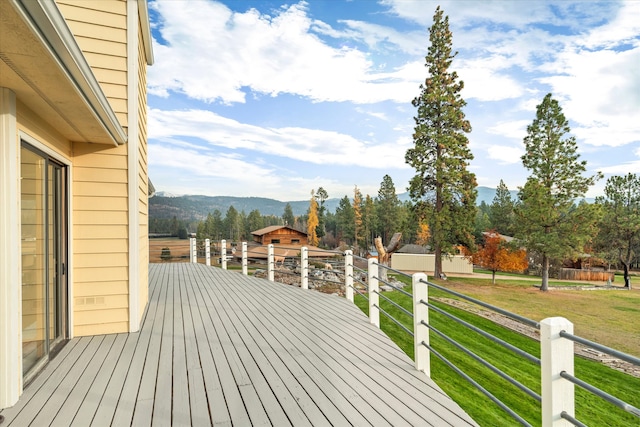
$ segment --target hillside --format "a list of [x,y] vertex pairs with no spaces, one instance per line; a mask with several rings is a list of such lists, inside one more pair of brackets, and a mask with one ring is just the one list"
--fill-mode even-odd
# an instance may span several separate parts
[[[149,212],[150,218],[170,218],[174,216],[183,220],[201,220],[217,208],[224,216],[231,205],[238,211],[243,211],[247,214],[256,208],[263,215],[269,215],[282,216],[287,202],[267,198],[255,197],[209,196],[194,195],[174,196],[159,192],[149,200]],[[495,189],[487,187],[478,187],[477,205],[483,202],[490,204],[495,196]],[[308,199],[300,201],[289,201],[295,216],[303,215],[307,212],[309,205]],[[330,212],[334,212],[339,202],[338,198],[326,200],[325,205]],[[408,201],[410,196],[406,192],[397,195],[401,201]],[[512,191],[512,197],[516,198],[517,192]]]

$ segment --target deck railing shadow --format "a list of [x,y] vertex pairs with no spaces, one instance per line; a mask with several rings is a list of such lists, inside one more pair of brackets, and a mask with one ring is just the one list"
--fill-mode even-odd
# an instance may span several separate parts
[[[640,424],[640,409],[576,376],[574,370],[574,343],[579,343],[640,367],[640,358],[619,351],[575,335],[571,321],[561,317],[546,318],[539,322],[518,315],[429,281],[426,274],[420,273],[409,275],[380,263],[374,258],[367,259],[354,256],[352,251],[324,251],[314,249],[312,254],[307,247],[269,245],[265,246],[246,243],[230,244],[223,240],[212,244],[208,239],[201,242],[190,239],[190,262],[202,262],[210,266],[212,257],[226,270],[230,263],[240,264],[242,274],[248,274],[248,264],[266,270],[265,279],[276,282],[276,275],[298,278],[287,282],[308,289],[325,282],[341,288],[341,294],[352,303],[356,294],[367,300],[370,323],[380,328],[381,314],[413,338],[415,368],[431,377],[431,355],[435,356],[487,397],[516,421],[526,427],[532,424],[475,380],[472,374],[464,371],[430,343],[430,336],[437,336],[487,369],[495,376],[507,382],[539,404],[542,426],[574,425],[585,426],[585,421],[577,419],[575,413],[575,385],[638,418]],[[429,295],[430,290],[442,292],[476,305],[539,331],[539,358],[464,320],[434,304]],[[436,313],[503,348],[505,353],[512,353],[524,359],[540,372],[540,393],[523,384],[498,367],[495,361],[486,360],[450,337],[429,322],[430,313]],[[413,300],[413,307],[409,310],[386,296],[382,289],[396,291]],[[383,269],[394,274],[411,278],[412,293],[386,278]],[[383,309],[381,301],[412,319],[413,324],[408,326]]]

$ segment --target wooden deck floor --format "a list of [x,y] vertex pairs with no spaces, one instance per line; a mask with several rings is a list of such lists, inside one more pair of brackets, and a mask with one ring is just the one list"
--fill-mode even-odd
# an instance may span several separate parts
[[476,424],[427,377],[414,370],[412,361],[355,307],[343,298],[270,282],[198,264],[151,264],[150,269],[150,300],[140,332],[77,338],[70,341],[25,391],[18,404],[1,412],[6,418],[2,426],[101,426],[156,425],[177,426],[320,425],[467,426]]

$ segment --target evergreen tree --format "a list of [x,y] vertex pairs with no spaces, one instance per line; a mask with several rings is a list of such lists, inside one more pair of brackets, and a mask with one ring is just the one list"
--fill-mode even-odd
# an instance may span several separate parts
[[382,181],[378,192],[377,205],[377,217],[383,243],[388,244],[389,240],[394,233],[399,231],[400,226],[399,213],[400,202],[397,196],[395,187],[391,177],[385,174]]
[[491,229],[491,224],[489,215],[483,209],[478,209],[475,217],[474,234],[475,242],[478,244],[482,243],[484,239],[483,233]]
[[516,209],[517,225],[516,235],[524,244],[527,249],[539,253],[542,259],[542,291],[548,290],[548,277],[551,258],[563,258],[583,252],[585,245],[593,234],[597,211],[594,206],[584,203],[575,206],[575,200],[584,196],[588,188],[602,175],[598,174],[588,177],[582,176],[586,169],[586,161],[580,161],[575,138],[567,135],[571,130],[558,102],[552,98],[552,94],[547,94],[541,104],[537,106],[536,118],[527,128],[527,135],[524,139],[525,153],[522,157],[523,165],[530,171],[530,175],[518,195],[520,202]]
[[224,231],[223,236],[227,239],[234,241],[238,241],[240,237],[240,233],[242,228],[242,224],[240,216],[238,212],[234,206],[230,206],[227,211],[226,216],[224,222]]
[[343,240],[348,244],[352,244],[354,237],[354,226],[355,222],[353,208],[348,197],[345,195],[339,202],[335,215],[336,219],[337,237],[339,240]]
[[496,194],[490,206],[488,215],[491,227],[499,233],[504,235],[513,236],[514,207],[515,203],[512,199],[508,188],[504,182],[501,180],[496,190]]
[[363,218],[362,220],[363,200],[362,195],[356,184],[354,191],[353,205],[354,219],[354,240],[356,249],[362,245],[362,230]]
[[640,252],[640,176],[630,173],[625,176],[613,176],[608,179],[604,189],[605,197],[597,199],[597,203],[603,207],[603,217],[600,223],[600,230],[597,241],[600,250],[609,251],[613,250],[617,260],[623,265],[625,287],[632,289],[629,274],[630,265]]
[[247,239],[250,233],[265,227],[265,222],[264,217],[260,214],[259,210],[255,209],[250,212],[247,218],[247,226],[246,228],[248,232]]
[[294,227],[295,223],[295,219],[290,202],[285,205],[283,216],[282,216],[284,223],[284,225],[288,225],[290,227]]
[[318,205],[314,194],[314,190],[312,190],[311,193],[310,205],[307,224],[307,229],[308,241],[309,245],[316,246],[318,245],[318,238],[316,233],[316,229],[318,224]]
[[444,16],[439,6],[435,13],[429,35],[430,45],[425,60],[428,73],[425,83],[420,86],[421,94],[411,102],[417,109],[413,139],[415,146],[407,151],[405,161],[416,170],[416,175],[411,179],[409,189],[411,197],[417,204],[425,205],[420,210],[430,210],[431,232],[435,255],[435,277],[442,275],[442,252],[453,252],[453,245],[462,244],[472,248],[474,244],[472,232],[474,227],[476,191],[475,175],[467,170],[469,163],[473,158],[466,135],[472,129],[462,110],[466,103],[460,93],[464,86],[463,82],[458,80],[457,72],[449,70],[456,53],[452,53],[452,34],[449,28],[448,17]]
[[176,216],[173,216],[171,220],[170,227],[170,232],[173,237],[177,237],[180,228],[180,224],[179,223]]
[[329,196],[325,189],[323,187],[319,187],[316,193],[316,197],[318,205],[318,225],[316,228],[316,232],[317,236],[321,239],[326,234],[325,228],[325,224],[326,208],[324,205]]

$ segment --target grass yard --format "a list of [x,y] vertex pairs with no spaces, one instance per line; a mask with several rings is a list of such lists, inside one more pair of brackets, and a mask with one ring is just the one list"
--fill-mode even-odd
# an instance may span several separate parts
[[556,289],[544,292],[533,286],[532,282],[515,278],[498,280],[496,285],[491,285],[490,280],[473,278],[451,278],[444,282],[433,279],[435,283],[537,321],[547,317],[562,316],[573,322],[575,334],[636,356],[640,356],[640,285],[630,291],[626,290],[562,290]]
[[[638,307],[639,293],[622,291],[554,291],[544,294],[521,281],[509,284],[490,285],[490,279],[466,279],[460,282],[454,277],[440,284],[522,315],[538,320],[558,313],[547,314],[547,310],[564,309],[562,315],[575,322],[581,323],[586,320],[581,316],[576,316],[573,310],[580,310],[590,303],[606,301],[598,311],[601,316],[618,318],[618,312],[627,312],[626,321],[637,329],[639,314],[614,307]],[[540,393],[540,367],[432,311],[431,324],[475,353],[487,360],[534,391]],[[438,350],[532,425],[540,425],[540,404],[534,399],[499,377],[431,332],[431,344]],[[520,425],[516,421],[436,357],[431,355],[432,378],[482,426]],[[640,406],[640,379],[616,371],[596,362],[576,358],[576,376],[598,386],[606,391],[627,401],[635,406]],[[576,416],[589,426],[639,425],[639,419],[576,387]],[[436,303],[437,306],[526,351],[539,358],[539,343],[533,340],[471,313]],[[381,327],[409,356],[413,357],[413,338],[385,316],[381,314]],[[381,299],[381,307],[412,330],[412,319],[389,303]],[[399,292],[388,292],[383,294],[408,310],[412,310],[412,299]],[[367,313],[367,301],[358,295],[355,303]],[[449,297],[443,292],[431,289],[431,296]],[[608,327],[610,319],[601,319],[600,327]],[[585,332],[576,328],[577,335],[586,336]],[[579,301],[578,305],[569,304],[572,298]],[[580,298],[582,294],[590,294],[585,301]],[[612,342],[617,342],[622,338],[610,337]],[[621,336],[631,336],[622,330]],[[615,330],[608,335],[619,335]],[[520,309],[529,306],[526,312]],[[637,331],[633,339],[638,340]],[[635,349],[637,343],[629,346]]]

